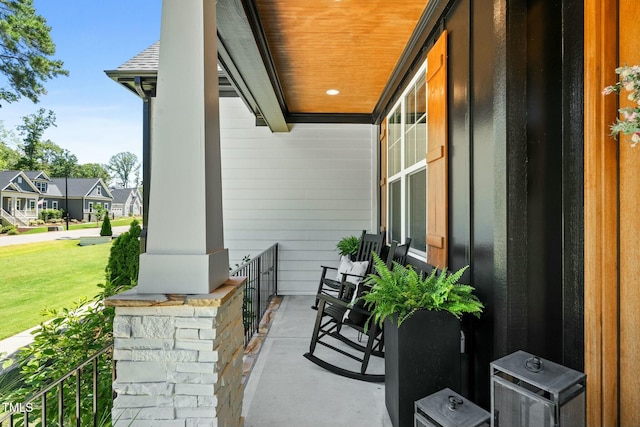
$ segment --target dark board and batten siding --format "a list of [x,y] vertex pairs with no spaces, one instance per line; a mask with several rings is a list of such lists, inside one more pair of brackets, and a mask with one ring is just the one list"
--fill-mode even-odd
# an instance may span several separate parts
[[471,335],[467,341],[471,358],[467,383],[462,390],[483,406],[488,407],[489,386],[488,367],[491,361],[520,348],[576,369],[583,368],[583,319],[582,281],[583,257],[581,247],[583,220],[580,205],[583,176],[580,152],[581,133],[576,131],[583,117],[573,100],[582,98],[581,74],[575,72],[582,62],[572,54],[562,52],[563,41],[580,46],[581,4],[569,1],[563,7],[545,2],[495,0],[491,8],[479,0],[448,1],[438,25],[448,33],[449,151],[449,267],[453,269],[470,264],[469,279],[486,305],[485,313],[480,321],[466,321]]

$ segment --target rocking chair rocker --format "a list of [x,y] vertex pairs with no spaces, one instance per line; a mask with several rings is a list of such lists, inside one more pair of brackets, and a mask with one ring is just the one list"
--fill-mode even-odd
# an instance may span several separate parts
[[[305,353],[304,357],[321,367],[339,375],[358,380],[373,382],[384,382],[384,374],[367,374],[367,369],[371,355],[384,357],[384,343],[382,331],[372,320],[366,333],[364,327],[369,318],[370,312],[358,304],[349,309],[350,302],[325,294],[318,295],[320,301],[309,352]],[[314,355],[317,344],[325,346],[361,363],[360,371],[352,371],[332,364]],[[349,326],[367,337],[366,344],[362,345],[342,334],[342,326]],[[361,357],[327,342],[327,338],[333,338],[347,345],[362,354]]]
[[[371,356],[384,357],[384,341],[383,330],[374,322],[370,318],[371,312],[365,308],[364,300],[356,300],[370,288],[363,283],[355,284],[347,280],[342,281],[337,297],[323,293],[317,294],[318,306],[316,319],[310,345],[310,351],[304,354],[304,357],[321,367],[339,375],[358,380],[373,382],[384,382],[384,374],[373,374],[367,373],[369,362]],[[360,371],[355,371],[346,369],[328,362],[313,354],[318,343],[360,363]],[[342,332],[345,326],[357,331],[358,340],[354,340]],[[390,265],[396,249],[396,242],[392,242],[386,262]],[[350,349],[340,348],[335,345],[339,344],[331,339],[337,340],[351,348]],[[366,343],[360,344],[360,337],[366,337]],[[355,350],[356,352],[346,350]]]

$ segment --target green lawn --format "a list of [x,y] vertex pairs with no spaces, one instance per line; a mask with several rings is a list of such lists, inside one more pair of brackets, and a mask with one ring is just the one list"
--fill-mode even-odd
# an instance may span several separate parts
[[78,246],[78,240],[65,240],[0,247],[0,320],[0,340],[40,324],[45,319],[41,314],[45,308],[69,308],[73,306],[73,302],[84,296],[91,298],[99,292],[97,283],[104,283],[105,269],[108,260],[111,244]]

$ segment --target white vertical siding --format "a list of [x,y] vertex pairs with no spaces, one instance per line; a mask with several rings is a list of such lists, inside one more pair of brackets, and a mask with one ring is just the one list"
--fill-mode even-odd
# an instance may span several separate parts
[[334,244],[345,235],[359,235],[363,229],[371,231],[376,229],[376,156],[375,129],[372,125],[333,124],[295,124],[290,133],[273,133],[266,127],[255,127],[255,118],[238,98],[222,98],[220,102],[223,200],[225,245],[229,250],[232,264],[238,263],[246,255],[255,256],[276,242],[280,243],[279,294],[311,294],[315,292],[320,274],[320,265],[336,265],[338,256]]

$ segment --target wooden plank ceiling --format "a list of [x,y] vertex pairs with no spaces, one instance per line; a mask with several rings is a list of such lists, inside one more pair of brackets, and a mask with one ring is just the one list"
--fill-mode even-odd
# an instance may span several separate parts
[[[338,113],[371,114],[429,0],[312,0],[255,0],[257,9],[287,108],[290,113]],[[325,92],[331,88],[341,91],[338,95],[330,96]]]

